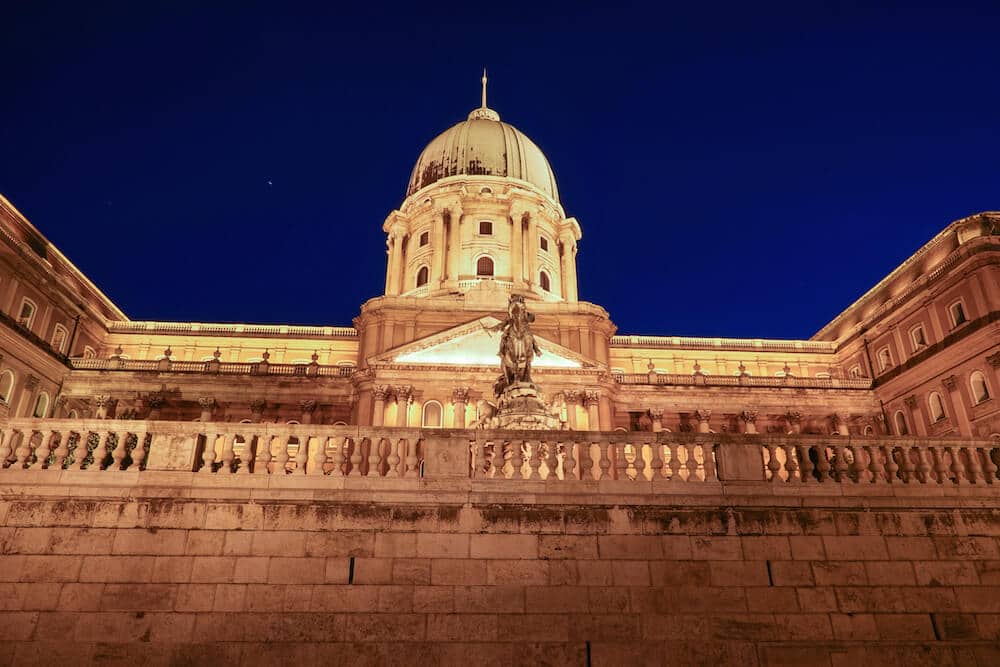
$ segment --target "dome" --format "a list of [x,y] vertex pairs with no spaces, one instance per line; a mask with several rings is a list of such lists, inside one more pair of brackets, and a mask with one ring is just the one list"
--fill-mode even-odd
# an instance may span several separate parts
[[554,175],[546,157],[534,142],[510,124],[501,122],[498,113],[484,106],[472,111],[466,120],[453,126],[432,140],[421,153],[412,172],[407,191],[407,196],[443,178],[459,175],[485,175],[518,179],[528,182],[558,203],[558,193]]

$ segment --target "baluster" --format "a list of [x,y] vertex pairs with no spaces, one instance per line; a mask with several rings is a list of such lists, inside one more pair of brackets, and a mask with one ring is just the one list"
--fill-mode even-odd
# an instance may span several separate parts
[[[562,462],[563,481],[575,480],[582,479],[583,471],[577,469],[577,461],[574,457],[575,441],[570,441],[562,444],[564,454]],[[581,451],[585,446],[589,447],[589,443],[580,445]],[[556,466],[558,469],[559,463],[558,458],[556,458]],[[556,453],[558,456],[558,446]]]
[[967,477],[972,484],[983,483],[982,467],[979,462],[978,449],[967,445],[964,449],[968,456],[969,462],[966,471]]
[[236,436],[235,432],[228,433],[223,436],[223,445],[221,457],[221,463],[220,472],[233,473],[233,465],[235,458],[235,453],[234,448]]
[[899,479],[898,474],[899,468],[899,464],[896,459],[896,448],[890,445],[883,447],[886,457],[886,475],[888,483],[896,483]]
[[295,460],[295,473],[298,474],[303,475],[307,474],[307,467],[309,448],[312,439],[312,435],[307,435],[300,437],[300,443],[296,452]]
[[983,455],[983,463],[984,476],[986,483],[991,484],[996,480],[996,475],[998,470],[998,466],[993,461],[991,457],[994,447],[985,447],[982,449]]
[[324,475],[326,474],[325,466],[328,460],[327,448],[334,440],[333,436],[317,438],[317,445],[314,453],[312,466],[310,470],[313,474]]
[[[86,470],[90,472],[96,472],[101,470],[104,460],[107,455],[108,442],[112,435],[112,431],[105,431],[102,433],[98,433],[98,443],[93,451],[93,461]],[[83,462],[81,459],[81,466]]]
[[400,437],[394,445],[390,439],[389,444],[389,453],[387,459],[388,470],[387,471],[387,476],[397,478],[402,476],[400,466],[402,448],[406,446],[407,440]]
[[940,484],[944,483],[948,476],[948,470],[942,448],[938,445],[931,445],[931,452],[933,464],[934,477],[936,482]]
[[837,444],[834,446],[835,456],[835,467],[834,471],[836,481],[843,484],[846,480],[846,474],[849,469],[849,465],[846,459],[845,445],[841,444]]
[[51,452],[50,445],[51,440],[56,433],[50,429],[45,431],[40,431],[41,437],[39,444],[35,449],[35,465],[38,469],[42,469],[46,467],[47,460]]
[[522,468],[524,463],[523,454],[523,443],[520,441],[514,441],[510,443],[511,453],[512,479],[523,479],[523,473]]
[[912,446],[908,445],[901,448],[900,464],[903,481],[907,484],[913,482],[915,467],[912,460]]
[[714,444],[709,443],[707,444],[703,442],[700,446],[703,458],[704,481],[708,482],[717,480],[717,469],[714,454]]
[[699,481],[697,471],[699,465],[695,453],[695,445],[691,444],[685,445],[687,453],[687,458],[686,465],[688,472],[687,481]]
[[964,485],[968,482],[965,477],[965,467],[959,455],[960,449],[952,446],[949,446],[945,448],[951,457],[951,470],[954,483],[960,485]]
[[11,446],[11,440],[14,432],[13,429],[8,428],[0,432],[0,469],[7,465],[6,464],[12,453]]
[[254,435],[246,432],[238,432],[238,437],[244,439],[239,453],[239,462],[235,467],[235,474],[250,474],[253,460],[253,447]]
[[865,445],[865,450],[869,459],[868,469],[870,474],[870,481],[873,483],[881,483],[885,481],[886,477],[886,472],[882,457],[883,455],[882,448],[877,445]]
[[32,429],[18,431],[20,434],[20,440],[15,450],[15,464],[10,467],[24,470],[28,458],[31,452],[31,440],[34,434]]
[[[417,446],[418,440],[414,439],[412,442],[408,440],[406,443],[403,474],[404,476],[419,475],[417,468],[418,461],[417,452]],[[484,459],[483,469],[486,470],[487,465],[492,466],[492,460],[487,463]],[[485,446],[477,454],[481,453],[485,456],[486,450]]]
[[849,449],[852,455],[852,460],[850,466],[850,476],[853,481],[857,483],[863,483],[867,482],[868,469],[863,460],[864,452],[864,448],[856,445],[850,445]]
[[253,472],[256,474],[270,474],[272,457],[271,450],[273,435],[269,434],[263,434],[257,438],[256,458]]
[[206,431],[204,435],[205,441],[202,456],[202,465],[198,472],[206,474],[210,474],[214,472],[214,464],[217,458],[216,451],[216,444],[218,436],[214,431]]
[[766,468],[770,473],[770,480],[773,484],[782,481],[780,477],[781,464],[776,453],[777,450],[775,444],[768,444],[764,446],[768,454],[768,459]]
[[626,456],[626,443],[614,443],[614,447],[613,451],[615,466],[615,480],[623,481],[628,479],[627,472],[628,462]]
[[360,438],[353,442],[353,448],[349,457],[350,467],[347,474],[353,473],[358,475],[362,475],[361,466],[363,459],[361,452],[362,447],[366,439]]
[[663,455],[663,444],[659,442],[651,446],[651,459],[650,463],[651,475],[651,481],[662,481],[664,464]]
[[136,435],[136,444],[132,452],[132,462],[131,469],[140,471],[148,454],[145,443],[147,435],[147,430],[143,428],[137,430]]
[[[579,467],[579,471],[574,475],[574,479],[591,479],[593,476],[593,468],[594,462],[591,456],[591,444],[588,440],[577,443],[571,441],[567,446],[572,451],[574,443],[578,445]],[[564,479],[566,476],[566,471],[564,465]]]
[[350,451],[352,444],[351,437],[345,436],[335,452],[335,460],[336,470],[343,476],[348,476],[350,469]]
[[611,461],[609,457],[609,450],[612,445],[606,442],[604,443],[598,443],[600,454],[600,459],[598,463],[600,471],[598,480],[605,480],[610,478]]
[[817,455],[816,470],[819,482],[822,483],[828,481],[830,478],[829,472],[831,468],[827,452],[827,448],[824,446],[816,445],[815,450]]
[[54,460],[51,467],[54,469],[61,470],[69,454],[69,441],[72,433],[69,430],[55,434],[59,437],[59,444],[53,453],[54,457]]
[[386,439],[380,438],[373,438],[370,442],[369,446],[367,464],[367,470],[366,475],[376,477],[381,476],[380,464],[382,457],[382,450]]
[[810,455],[811,451],[811,446],[805,445],[798,445],[798,449],[800,469],[800,478],[803,483],[813,483],[817,481],[814,475],[815,467]]
[[123,462],[127,453],[127,443],[129,432],[127,429],[117,433],[117,443],[112,455],[112,463],[108,468],[117,472],[122,469]]
[[917,473],[917,478],[921,484],[926,484],[929,480],[931,467],[927,457],[927,451],[926,447],[921,446],[916,449],[918,457],[916,475]]
[[271,470],[272,474],[285,474],[287,471],[287,464],[291,457],[290,452],[293,436],[289,435],[284,435],[279,438],[279,444],[277,452],[273,459],[274,463]]
[[680,481],[680,475],[681,463],[679,454],[680,448],[683,446],[679,443],[674,443],[667,446],[670,456],[669,467],[671,472],[670,481],[675,482]]
[[797,478],[801,481],[798,474],[799,470],[798,451],[796,447],[792,445],[784,444],[780,445],[785,453],[785,469],[787,476],[787,482],[794,482]]
[[633,445],[634,451],[635,453],[634,466],[636,470],[636,481],[645,481],[645,476],[646,462],[643,456],[643,452],[645,445],[640,443]]
[[[526,446],[530,447],[530,451],[528,463],[529,467],[529,474],[528,478],[532,480],[537,480],[541,479],[540,470],[542,455],[541,451],[543,444],[540,440],[530,444],[526,442]],[[544,443],[547,451],[549,443]]]

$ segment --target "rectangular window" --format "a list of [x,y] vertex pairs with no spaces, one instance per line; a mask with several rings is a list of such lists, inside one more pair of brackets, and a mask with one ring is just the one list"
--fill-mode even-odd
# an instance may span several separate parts
[[540,249],[547,252],[549,248],[548,239],[544,237],[540,237]]
[[967,318],[962,301],[957,301],[950,306],[949,311],[953,327],[956,327],[966,322]]
[[481,221],[479,224],[479,235],[493,235],[493,223],[490,221]]
[[425,231],[420,234],[419,239],[419,246],[421,247],[427,245],[429,242],[429,232]]

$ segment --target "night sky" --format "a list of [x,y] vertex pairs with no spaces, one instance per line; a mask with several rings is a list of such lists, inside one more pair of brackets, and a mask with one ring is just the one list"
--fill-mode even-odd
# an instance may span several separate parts
[[954,219],[1000,207],[1000,2],[979,4],[857,9],[850,3],[684,3],[674,7],[587,8],[583,3],[412,3],[399,8],[369,2],[366,10],[346,9],[351,3],[101,3],[5,2],[0,56],[5,94],[0,109],[0,191],[133,319],[265,322],[348,325],[363,301],[382,292],[385,267],[384,217],[402,201],[412,165],[426,143],[478,106],[480,68],[489,66],[491,106],[543,148],[555,171],[565,211],[583,226],[579,255],[580,297],[606,307],[622,333],[794,338],[810,336]]

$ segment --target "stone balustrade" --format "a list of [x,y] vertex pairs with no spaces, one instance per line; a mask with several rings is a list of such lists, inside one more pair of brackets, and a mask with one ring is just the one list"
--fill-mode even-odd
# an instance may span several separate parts
[[104,420],[11,419],[0,423],[0,457],[5,473],[42,470],[92,473],[154,471],[195,473],[195,477],[306,476],[322,487],[324,478],[393,478],[427,482],[466,480],[491,486],[535,481],[564,488],[610,483],[665,489],[673,487],[717,489],[726,482],[755,483],[773,488],[809,485],[846,486],[973,487],[1000,489],[1000,441],[992,440],[787,435],[614,432],[457,430],[297,424]]
[[73,370],[121,371],[134,372],[204,373],[228,375],[257,375],[298,377],[341,377],[348,378],[358,369],[354,366],[337,366],[299,363],[295,364],[252,362],[186,361],[166,360],[136,360],[116,358],[104,359],[92,358],[88,359],[72,358],[69,362]]

